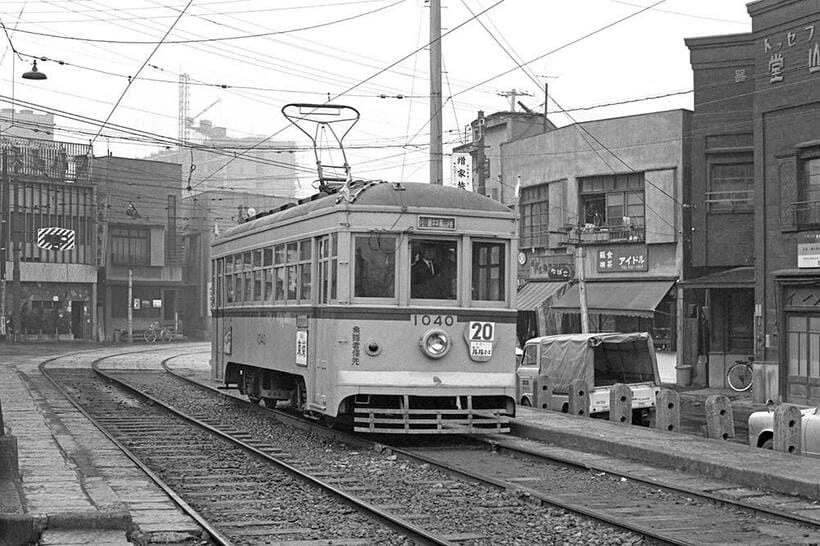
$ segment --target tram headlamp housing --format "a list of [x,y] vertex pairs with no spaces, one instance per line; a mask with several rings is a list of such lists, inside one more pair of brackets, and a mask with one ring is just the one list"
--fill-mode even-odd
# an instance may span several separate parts
[[427,332],[423,335],[420,341],[420,346],[423,353],[430,358],[435,359],[441,358],[448,353],[452,345],[451,337],[445,332],[441,330],[435,329]]

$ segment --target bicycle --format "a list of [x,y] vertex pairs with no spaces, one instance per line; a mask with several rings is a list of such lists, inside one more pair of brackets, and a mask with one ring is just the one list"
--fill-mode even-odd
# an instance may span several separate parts
[[171,326],[162,327],[157,321],[149,325],[149,328],[144,331],[143,336],[144,340],[148,343],[154,343],[158,340],[166,342],[171,342],[176,334],[175,328]]
[[748,390],[752,387],[753,381],[753,371],[751,366],[747,360],[738,360],[727,370],[727,382],[730,388],[737,392],[743,392]]

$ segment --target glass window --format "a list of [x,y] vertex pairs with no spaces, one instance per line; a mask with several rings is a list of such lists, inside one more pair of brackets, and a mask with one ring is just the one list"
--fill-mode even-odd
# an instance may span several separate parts
[[312,261],[311,263],[312,251],[311,240],[307,239],[299,242],[299,299],[302,301],[310,301],[312,296]]
[[270,303],[274,302],[273,279],[273,269],[265,269],[264,272],[264,288],[265,300]]
[[505,301],[505,243],[494,243],[474,242],[473,246],[472,259],[472,300]]
[[272,265],[273,263],[273,249],[271,248],[266,248],[263,252],[264,257],[263,260],[263,265],[264,267],[268,267]]
[[253,272],[254,278],[254,301],[259,302],[263,301],[262,281],[262,277],[263,273],[262,270],[257,270]]
[[753,210],[754,166],[752,161],[742,163],[712,164],[710,168],[710,191],[708,197],[709,212],[726,212],[741,211],[748,212]]
[[537,367],[537,346],[531,345],[525,347],[523,356],[521,362],[521,366],[532,367]]
[[413,239],[410,244],[411,270],[410,274],[411,282],[410,298],[429,299],[456,299],[458,274],[457,245],[456,241]]
[[335,233],[328,236],[324,236],[318,239],[319,279],[319,301],[322,303],[329,303],[336,300],[337,296],[337,269],[338,237]]
[[261,250],[257,250],[253,252],[253,267],[256,268],[260,268],[262,265],[262,252]]
[[116,228],[111,228],[111,260],[114,265],[150,265],[150,230],[141,228],[133,228],[120,227]]
[[378,297],[391,298],[395,297],[395,254],[397,247],[397,238],[393,236],[377,234],[355,236],[355,285],[354,296],[359,297]]
[[253,301],[252,287],[253,289],[253,273],[250,271],[246,271],[244,274],[245,278],[244,279],[243,303],[247,304]]
[[610,241],[619,240],[635,241],[644,239],[645,211],[644,186],[644,173],[633,173],[583,178],[580,183],[582,216],[585,224],[608,229]]
[[547,183],[535,186],[521,188],[520,209],[521,220],[520,245],[524,247],[548,247],[549,243],[549,192]]

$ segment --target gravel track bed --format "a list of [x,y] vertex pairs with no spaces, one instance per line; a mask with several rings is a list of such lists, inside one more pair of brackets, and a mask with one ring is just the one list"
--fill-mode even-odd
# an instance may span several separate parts
[[[407,539],[328,494],[292,476],[270,464],[197,427],[181,423],[179,419],[143,402],[106,381],[90,370],[50,370],[50,374],[92,415],[106,424],[115,436],[185,500],[237,545],[251,545],[282,541],[328,540],[346,544],[409,544]],[[169,433],[149,438],[150,431],[141,423],[145,416],[150,416],[151,428]]]
[[643,537],[562,510],[539,505],[510,493],[476,483],[456,479],[434,467],[401,459],[387,451],[366,450],[331,441],[315,434],[284,425],[249,408],[192,386],[170,374],[150,372],[118,374],[126,382],[186,413],[203,416],[247,433],[256,441],[262,441],[294,455],[299,460],[289,463],[306,471],[320,472],[319,478],[328,481],[337,480],[336,486],[342,489],[354,488],[359,498],[411,520],[418,526],[440,535],[450,536],[460,544],[525,545],[537,544],[594,545],[644,544]]

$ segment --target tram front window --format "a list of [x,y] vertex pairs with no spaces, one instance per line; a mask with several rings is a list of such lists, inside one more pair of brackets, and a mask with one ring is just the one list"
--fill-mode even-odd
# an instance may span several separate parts
[[457,245],[455,241],[426,240],[412,240],[411,245],[411,298],[428,299],[456,299],[457,285]]
[[355,297],[374,297],[391,298],[395,297],[395,265],[396,237],[380,235],[355,236]]

